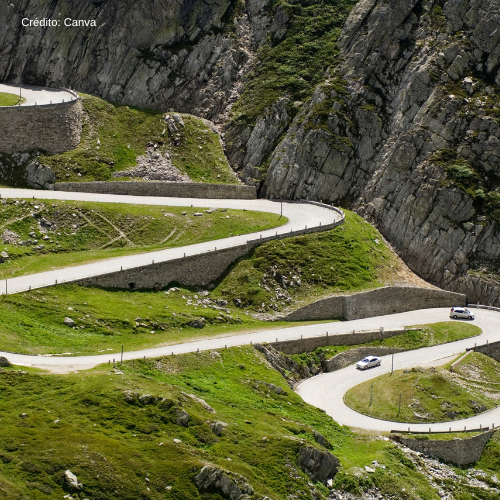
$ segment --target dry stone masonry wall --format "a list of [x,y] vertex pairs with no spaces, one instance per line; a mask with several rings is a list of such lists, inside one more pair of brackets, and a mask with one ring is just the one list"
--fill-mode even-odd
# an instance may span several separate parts
[[50,154],[61,153],[72,149],[78,145],[80,141],[83,113],[82,104],[78,98],[70,102],[39,106],[26,106],[0,107],[0,153],[10,154],[27,151],[43,151]]
[[270,343],[275,350],[287,355],[300,354],[304,352],[311,352],[320,347],[343,345],[355,345],[382,339],[388,338],[405,333],[405,329],[388,329],[384,330],[378,329],[369,331],[355,332],[347,334],[325,335],[318,337],[314,337],[285,341],[281,341]]
[[422,453],[459,466],[468,465],[476,462],[480,459],[483,449],[495,431],[491,430],[470,438],[462,439],[457,438],[452,440],[413,439],[400,436],[394,437],[397,441],[411,449]]
[[196,183],[184,182],[180,183],[155,181],[145,182],[129,182],[125,181],[105,182],[96,181],[83,183],[69,182],[55,183],[54,189],[60,191],[83,192],[127,195],[146,196],[156,196],[190,198],[223,199],[256,199],[256,188],[251,186],[220,184]]
[[289,314],[285,319],[289,321],[298,321],[328,319],[342,319],[351,320],[428,308],[462,306],[466,306],[466,295],[442,290],[408,287],[384,287],[370,291],[346,296],[335,296],[312,303]]

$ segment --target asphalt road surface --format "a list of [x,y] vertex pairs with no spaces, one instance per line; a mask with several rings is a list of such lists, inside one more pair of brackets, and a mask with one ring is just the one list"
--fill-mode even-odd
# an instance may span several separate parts
[[[75,98],[72,94],[66,91],[58,89],[28,85],[21,85],[21,96],[27,100],[20,105],[22,106],[43,105],[60,103],[74,100]],[[0,84],[0,93],[8,93],[18,95],[20,92],[20,88],[19,84]]]
[[[429,430],[463,430],[465,425],[469,428],[490,426],[494,423],[500,424],[500,408],[463,420],[437,424],[406,424],[383,421],[362,415],[348,408],[343,401],[344,393],[355,385],[391,371],[390,355],[382,358],[382,367],[360,372],[353,365],[335,372],[319,375],[307,380],[298,386],[297,392],[307,402],[322,409],[340,424],[377,431],[389,431],[394,429]],[[252,333],[205,339],[124,353],[123,359],[127,360],[225,348],[256,343],[312,337],[327,334],[348,334],[355,330],[402,327],[449,320],[449,308],[435,308],[350,321],[258,331]],[[17,278],[9,279],[9,293],[52,284],[57,278],[58,283],[112,271],[121,267],[135,267],[149,263],[153,259],[157,262],[209,251],[215,247],[222,248],[240,244],[259,236],[255,235],[243,235],[210,242],[132,256],[118,258]],[[72,200],[159,205],[164,206],[193,206],[201,208],[224,208],[258,210],[280,214],[281,203],[268,200],[219,200],[148,197],[41,191],[3,188],[0,192],[1,198],[32,198],[51,200]],[[482,328],[483,333],[475,338],[417,350],[399,353],[394,356],[394,370],[421,365],[439,365],[451,357],[464,352],[467,347],[500,340],[500,314],[494,311],[476,310],[475,324]],[[120,353],[109,353],[91,356],[33,356],[0,352],[4,356],[17,365],[38,367],[58,372],[69,372],[85,369],[120,358]],[[328,224],[341,217],[335,212],[315,205],[305,204],[283,203],[283,215],[290,219],[287,224],[279,228],[262,232],[262,236],[285,233],[291,230]]]

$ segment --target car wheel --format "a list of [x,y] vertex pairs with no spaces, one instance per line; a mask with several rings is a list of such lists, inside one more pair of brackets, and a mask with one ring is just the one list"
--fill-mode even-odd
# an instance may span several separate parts
[[472,320],[474,318],[471,316],[469,316],[469,319]]
[[453,315],[452,317],[453,319],[457,319],[457,315]]
[[381,366],[381,362],[379,361],[377,364],[377,366]]

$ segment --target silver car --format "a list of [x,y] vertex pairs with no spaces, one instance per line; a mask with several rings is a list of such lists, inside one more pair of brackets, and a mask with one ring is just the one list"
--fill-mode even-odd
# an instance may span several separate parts
[[450,312],[450,318],[454,319],[458,319],[461,318],[473,320],[474,318],[474,314],[469,310],[463,307],[453,307]]
[[361,369],[365,369],[381,365],[381,358],[376,356],[367,356],[360,361],[356,364],[356,368]]

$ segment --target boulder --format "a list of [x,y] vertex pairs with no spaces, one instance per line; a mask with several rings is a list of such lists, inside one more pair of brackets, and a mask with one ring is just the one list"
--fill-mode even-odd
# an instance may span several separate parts
[[225,423],[220,421],[215,421],[210,424],[211,428],[213,432],[216,436],[220,436],[224,430],[224,429],[229,425]]
[[72,319],[68,317],[65,317],[64,321],[62,322],[66,325],[70,327],[73,327],[75,323],[76,322]]
[[310,446],[302,446],[299,451],[299,455],[298,464],[304,472],[308,474],[312,480],[322,482],[325,486],[329,479],[333,479],[337,473],[340,463],[338,459],[330,453],[319,450]]
[[76,475],[73,474],[70,470],[66,470],[64,476],[64,484],[69,490],[74,491],[79,491],[83,489],[83,487],[82,483],[79,483]]
[[189,419],[189,414],[184,410],[182,410],[177,413],[177,417],[176,421],[177,425],[183,426],[184,427],[188,427]]
[[2,356],[0,356],[0,367],[6,367],[11,366],[11,365],[10,361],[6,358]]
[[205,327],[204,319],[202,319],[198,318],[189,323],[189,327],[190,326],[194,328],[201,329]]
[[238,474],[229,472],[212,465],[205,465],[195,478],[195,484],[200,492],[207,491],[216,492],[222,497],[229,500],[242,500],[254,494],[253,489],[244,477]]
[[313,433],[315,439],[317,443],[326,448],[331,448],[331,444],[323,435],[318,432],[314,430]]

